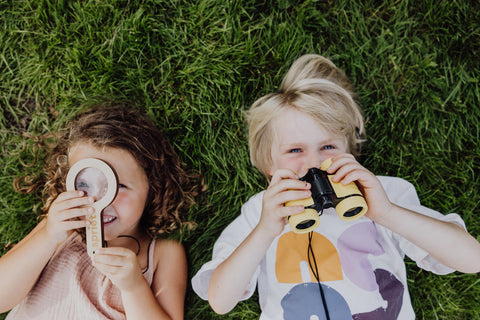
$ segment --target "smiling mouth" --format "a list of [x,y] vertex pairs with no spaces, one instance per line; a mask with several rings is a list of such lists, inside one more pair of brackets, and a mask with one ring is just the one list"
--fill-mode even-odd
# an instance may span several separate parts
[[118,218],[115,217],[113,216],[103,216],[103,224],[105,225],[111,223]]

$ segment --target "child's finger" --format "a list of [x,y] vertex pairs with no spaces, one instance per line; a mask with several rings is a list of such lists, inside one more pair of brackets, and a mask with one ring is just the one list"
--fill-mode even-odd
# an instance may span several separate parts
[[338,155],[332,158],[332,163],[328,169],[327,167],[327,172],[331,174],[334,173],[340,168],[348,163],[355,162],[357,162],[354,156],[350,154],[346,153],[340,155]]
[[119,247],[113,247],[109,248],[101,248],[96,251],[94,257],[94,262],[102,263],[108,265],[118,266],[131,265],[136,262],[137,257],[135,253],[127,248]]
[[294,179],[284,179],[277,183],[278,184],[273,184],[269,187],[267,191],[273,196],[288,190],[308,190],[312,187],[311,186],[310,184],[300,180]]
[[94,208],[90,207],[82,207],[84,208],[79,208],[71,209],[64,211],[57,212],[53,211],[49,212],[48,216],[47,216],[49,220],[50,221],[54,223],[59,223],[71,221],[75,221],[77,219],[84,220],[86,220],[81,218],[83,218],[94,213]]
[[107,255],[120,256],[125,256],[123,257],[129,256],[134,252],[129,249],[121,247],[109,247],[107,248],[101,248],[97,250],[98,253],[107,256]]
[[56,204],[56,210],[58,211],[62,211],[74,208],[91,205],[91,204],[95,202],[93,197],[79,197],[77,198],[73,198],[67,199]]
[[105,254],[106,250],[113,248],[104,248],[97,250],[93,258],[93,264],[97,269],[111,280],[116,286],[122,290],[122,288],[130,288],[139,283],[140,280],[143,279],[142,273],[135,254],[132,252],[127,254],[127,256],[111,254],[109,253]]
[[79,208],[71,209],[67,210],[60,215],[59,214],[59,218],[63,221],[71,220],[77,218],[82,218],[90,215],[94,213],[95,211],[96,210],[92,207],[82,207],[84,208]]
[[98,264],[102,264],[108,266],[113,266],[120,267],[125,265],[125,256],[109,255],[102,254],[98,252],[98,249],[95,253],[94,258],[94,262]]
[[287,169],[280,169],[276,171],[275,172],[270,182],[270,186],[273,185],[275,185],[281,181],[285,179],[299,179],[299,177],[294,171]]
[[125,248],[117,247],[110,248],[101,248],[96,251],[93,257],[93,261],[94,265],[103,271],[111,273],[113,272],[117,273],[123,270],[133,270],[137,268],[138,263],[136,255],[130,250]]
[[69,210],[74,208],[85,207],[92,204],[94,202],[92,197],[87,197],[75,197],[73,198],[68,198],[63,200],[64,201],[58,201],[62,199],[57,198],[50,208],[48,214],[50,216],[60,215],[63,214]]
[[311,197],[311,191],[309,190],[295,190],[291,189],[280,193],[275,196],[275,201],[280,204],[283,205],[288,202],[291,201],[307,199],[307,198]]
[[301,213],[305,210],[305,207],[301,205],[297,205],[293,206],[286,206],[284,207],[279,211],[282,217],[287,217]]
[[110,265],[95,261],[94,260],[94,265],[99,271],[105,275],[110,277],[119,274],[122,270],[122,268],[118,266]]
[[72,191],[67,191],[60,193],[57,197],[54,202],[59,203],[70,199],[81,198],[85,196],[85,195],[84,191],[78,190],[70,190]]
[[353,178],[353,176],[361,171],[368,171],[357,162],[351,162],[343,165],[342,167],[338,168],[334,175],[332,177],[332,181],[336,182],[340,182],[344,184],[347,184],[355,180],[357,180]]
[[63,222],[63,228],[68,231],[69,230],[73,230],[78,229],[85,228],[89,222],[88,220],[73,220],[71,221],[67,221]]

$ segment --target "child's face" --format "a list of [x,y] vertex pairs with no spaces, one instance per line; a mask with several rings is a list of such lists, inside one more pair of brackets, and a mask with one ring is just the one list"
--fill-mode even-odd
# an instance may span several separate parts
[[112,240],[121,235],[139,236],[139,222],[144,210],[149,190],[149,181],[143,169],[129,152],[118,148],[99,148],[87,143],[78,143],[73,146],[69,152],[68,157],[69,165],[71,166],[78,161],[87,158],[96,158],[104,161],[110,165],[117,174],[118,182],[118,193],[112,203],[103,210],[103,217],[104,237],[106,241]]
[[281,169],[289,169],[294,171],[300,176],[304,176],[308,170],[313,167],[320,168],[321,163],[325,160],[338,154],[344,153],[348,152],[347,148],[346,139],[327,130],[308,115],[295,109],[291,108],[286,110],[275,119],[273,125],[275,126],[276,136],[271,149],[272,165],[267,172],[272,177],[276,170]]

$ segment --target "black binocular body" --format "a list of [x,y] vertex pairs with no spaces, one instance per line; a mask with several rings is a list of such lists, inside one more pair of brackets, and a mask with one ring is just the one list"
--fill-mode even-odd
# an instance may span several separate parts
[[287,202],[285,206],[300,205],[305,205],[305,211],[299,214],[295,215],[289,217],[289,222],[293,231],[299,233],[306,233],[316,228],[319,223],[319,216],[323,213],[323,209],[334,207],[341,220],[348,221],[358,219],[366,213],[368,208],[365,199],[354,182],[345,185],[331,181],[332,174],[328,174],[326,171],[331,164],[331,159],[327,159],[322,163],[321,169],[315,168],[308,169],[308,173],[299,180],[311,183],[311,190],[312,196],[306,199]]

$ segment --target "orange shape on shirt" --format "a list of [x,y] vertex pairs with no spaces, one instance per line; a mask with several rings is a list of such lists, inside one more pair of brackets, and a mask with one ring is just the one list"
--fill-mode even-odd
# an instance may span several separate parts
[[[303,283],[301,271],[301,263],[304,262],[308,267],[308,234],[298,234],[293,232],[289,232],[282,235],[279,240],[277,246],[275,267],[277,279],[279,283]],[[312,242],[313,250],[318,269],[320,281],[334,281],[343,279],[342,270],[338,253],[336,249],[330,241],[319,233],[314,232]],[[317,282],[313,273],[309,267],[310,277],[310,282]]]

